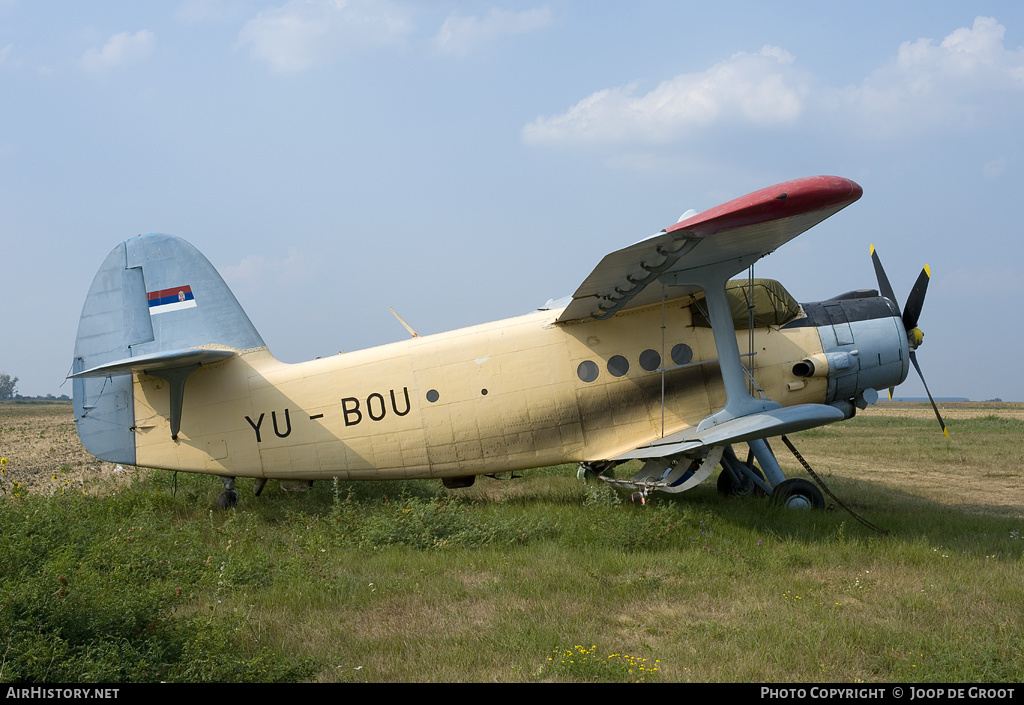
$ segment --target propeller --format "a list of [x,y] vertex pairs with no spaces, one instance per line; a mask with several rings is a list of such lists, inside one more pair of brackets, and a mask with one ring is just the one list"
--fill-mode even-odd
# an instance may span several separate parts
[[[916,357],[916,350],[923,341],[924,333],[917,327],[930,277],[930,269],[926,264],[913,287],[902,310],[901,317],[907,334],[910,350],[909,357],[921,380],[945,438],[949,438],[948,431],[926,383],[923,373]],[[870,251],[881,295],[899,305],[874,245],[870,245]],[[894,388],[889,387],[889,397],[891,401]]]

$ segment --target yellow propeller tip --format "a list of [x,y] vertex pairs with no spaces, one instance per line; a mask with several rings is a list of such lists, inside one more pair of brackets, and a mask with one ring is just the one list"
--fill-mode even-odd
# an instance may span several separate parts
[[872,254],[873,255],[875,251],[875,248],[873,244],[870,244],[870,254]]
[[926,264],[924,267],[924,270],[929,278],[931,277],[930,267]]
[[946,438],[949,439],[950,437],[948,430],[949,429],[943,429],[943,432]]

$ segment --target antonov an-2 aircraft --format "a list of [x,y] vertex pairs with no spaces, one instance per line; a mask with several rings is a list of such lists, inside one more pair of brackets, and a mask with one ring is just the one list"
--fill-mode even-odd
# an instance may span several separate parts
[[[878,290],[857,290],[815,303],[798,304],[778,282],[735,277],[765,255],[857,200],[863,189],[846,178],[819,175],[769,187],[684,219],[648,238],[606,256],[569,299],[519,317],[291,365],[276,360],[218,273],[201,253],[180,238],[158,234],[134,237],[114,247],[95,277],[81,314],[72,369],[75,422],[81,441],[92,454],[109,462],[218,475],[226,486],[217,503],[224,508],[236,504],[235,477],[256,477],[256,495],[271,477],[283,481],[440,478],[448,488],[469,486],[476,476],[568,463],[637,494],[685,492],[722,466],[717,485],[727,495],[759,489],[792,506],[823,506],[822,494],[811,481],[786,478],[765,439],[843,420],[905,380],[922,337],[917,325],[929,274],[925,267],[902,313],[872,246]],[[613,467],[634,458],[644,463],[629,479],[614,477]],[[750,446],[744,461],[732,449],[740,442]]]

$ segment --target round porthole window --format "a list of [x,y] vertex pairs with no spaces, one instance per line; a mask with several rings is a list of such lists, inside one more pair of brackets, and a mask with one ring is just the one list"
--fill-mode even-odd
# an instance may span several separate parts
[[685,365],[690,363],[693,358],[693,353],[691,347],[685,344],[681,343],[674,346],[671,351],[671,360],[677,365]]
[[437,390],[431,389],[426,394],[426,398],[428,402],[433,403],[439,400],[439,394]]
[[646,371],[653,371],[658,369],[661,364],[661,358],[659,353],[652,349],[647,349],[642,352],[639,357],[639,365]]
[[580,380],[587,383],[595,381],[599,374],[599,368],[595,362],[588,360],[580,363],[577,369],[577,374]]
[[628,360],[623,355],[614,355],[608,361],[607,366],[610,374],[615,377],[622,377],[628,372],[629,366]]

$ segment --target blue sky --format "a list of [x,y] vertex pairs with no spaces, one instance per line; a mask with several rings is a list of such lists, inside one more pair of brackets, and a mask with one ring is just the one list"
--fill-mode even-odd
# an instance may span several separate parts
[[[0,0],[0,284],[3,331],[0,370],[19,377],[21,394],[65,394],[82,300],[101,261],[118,242],[141,232],[167,232],[189,239],[218,267],[275,355],[295,362],[398,340],[407,335],[386,309],[393,305],[421,335],[516,315],[573,291],[604,254],[669,226],[688,208],[700,210],[779,181],[817,174],[849,176],[865,188],[863,199],[757,264],[756,275],[779,278],[801,302],[875,285],[868,244],[876,244],[898,297],[904,299],[924,263],[934,274],[920,323],[927,337],[918,354],[934,395],[1024,401],[1024,368],[1015,363],[1024,344],[1018,309],[1024,299],[1019,204],[1024,184],[1024,2],[610,2],[574,0],[529,3],[428,0],[186,0],[157,3]],[[913,371],[898,395],[924,395]]]

